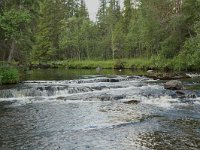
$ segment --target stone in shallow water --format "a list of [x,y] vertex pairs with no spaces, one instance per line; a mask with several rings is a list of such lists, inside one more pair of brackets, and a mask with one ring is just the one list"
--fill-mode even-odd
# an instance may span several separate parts
[[166,89],[173,90],[182,90],[183,89],[183,85],[181,81],[176,80],[172,80],[170,81],[169,81],[164,84],[164,88]]
[[184,92],[180,91],[176,91],[176,96],[179,98],[186,98],[186,94]]
[[112,78],[114,79],[109,79],[109,82],[119,82],[119,80],[117,79]]
[[66,100],[66,97],[58,97],[55,99],[60,100]]
[[125,100],[121,102],[124,102],[122,103],[129,104],[139,104],[141,102],[137,100]]
[[105,94],[100,94],[102,95],[97,96],[97,99],[100,99],[102,101],[106,101],[119,100],[125,98],[125,95],[115,95],[109,94],[103,93]]
[[182,90],[178,90],[178,91],[173,92],[175,93],[173,93],[169,95],[173,98],[186,99],[193,99],[198,97],[198,93],[193,91]]

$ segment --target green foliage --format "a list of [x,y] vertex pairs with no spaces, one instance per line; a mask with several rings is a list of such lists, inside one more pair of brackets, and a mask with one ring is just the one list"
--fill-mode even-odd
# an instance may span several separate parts
[[191,71],[196,70],[200,70],[200,58],[199,60],[200,52],[200,20],[196,21],[193,27],[193,30],[195,34],[195,36],[187,39],[184,44],[183,47],[183,51],[181,51],[179,55],[177,57],[177,61],[175,62],[176,66],[176,69],[183,70],[189,70]]
[[29,11],[23,10],[18,10],[12,9],[8,11],[5,11],[2,16],[0,16],[0,27],[3,31],[4,30],[6,38],[12,38],[10,39],[14,38],[16,39],[20,38],[20,37],[22,33],[20,30],[20,29],[26,27],[24,26],[30,22],[30,16],[28,12]]
[[57,51],[59,54],[59,48],[60,50],[59,43],[59,38],[62,31],[61,32],[62,26],[62,22],[65,17],[65,13],[66,13],[63,1],[59,0],[53,1],[55,0],[45,0],[40,3],[40,14],[39,18],[37,22],[37,29],[35,37],[36,41],[34,46],[33,47],[34,51],[33,52],[33,59],[37,58],[47,60],[55,59],[57,56]]
[[121,60],[116,60],[113,67],[115,68],[113,69],[124,69],[125,67],[125,62],[124,62]]
[[115,53],[115,58],[124,58],[125,54],[123,53],[125,52],[124,49],[124,43],[125,35],[123,31],[123,29],[122,22],[118,22],[120,23],[117,23],[115,29],[113,33],[112,43],[113,45],[113,49]]
[[[69,61],[68,64],[70,68],[93,68],[98,67],[101,62],[87,61],[88,60],[104,60],[109,62],[113,58],[112,65],[109,63],[103,64],[109,67],[122,68],[137,68],[146,69],[151,68],[169,70],[198,70],[200,65],[199,59],[200,53],[200,48],[199,44],[200,38],[200,16],[199,12],[200,8],[200,1],[198,0],[143,0],[125,0],[122,9],[118,0],[100,0],[100,6],[98,10],[96,23],[89,19],[88,11],[84,0],[28,0],[18,1],[12,0],[8,1],[4,0],[0,3],[0,59],[5,60],[11,58],[22,63],[26,61],[38,61],[42,62],[49,61],[73,60],[76,62]],[[124,61],[121,63],[117,60],[119,59]],[[83,62],[87,64],[80,64]]]
[[35,1],[30,0],[22,1],[16,1],[12,0],[8,1],[3,0],[1,3],[0,20],[0,33],[1,41],[0,50],[1,56],[0,54],[0,59],[5,61],[6,59],[22,61],[26,59],[28,57],[27,53],[27,49],[28,47],[30,52],[32,41],[31,43],[32,33],[32,27],[34,27],[30,24],[33,23],[34,17],[35,15],[36,17],[36,10],[37,2]]
[[17,69],[9,66],[1,66],[0,69],[0,84],[14,84],[19,82],[19,73]]
[[77,69],[97,69],[95,68],[100,67],[104,69],[112,69],[113,67],[113,61],[91,61],[88,60],[84,61],[71,61],[67,62],[67,64],[68,68]]

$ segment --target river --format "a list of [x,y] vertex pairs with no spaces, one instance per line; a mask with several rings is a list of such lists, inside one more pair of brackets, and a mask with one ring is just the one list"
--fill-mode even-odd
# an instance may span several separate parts
[[0,92],[0,149],[3,150],[64,150],[152,150],[196,150],[200,149],[200,90],[198,90],[200,78],[187,79],[181,80],[186,87],[195,87],[195,90],[183,90],[188,95],[184,98],[176,96],[176,91],[165,90],[162,84],[166,81],[155,80],[145,77],[142,72],[104,70],[98,73],[94,70],[60,70],[38,70],[32,71],[27,75],[22,83],[14,86],[2,86]]

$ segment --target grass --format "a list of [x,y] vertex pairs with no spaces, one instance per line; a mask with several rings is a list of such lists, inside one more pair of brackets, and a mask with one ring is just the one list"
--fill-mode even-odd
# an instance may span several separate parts
[[87,60],[85,61],[71,61],[65,62],[65,63],[68,68],[77,69],[94,69],[98,67],[100,67],[104,69],[109,69],[113,68],[113,66],[114,64],[112,60],[102,61],[97,61],[89,60],[89,61]]
[[45,63],[41,62],[33,62],[30,64],[37,65],[41,64],[43,65],[47,65],[51,68],[61,68],[78,69],[94,69],[98,67],[100,67],[104,69],[109,69],[113,68],[114,62],[111,60],[104,61],[88,60],[79,61],[75,60],[66,60],[64,61],[50,61],[46,63],[45,61]]
[[75,60],[57,61],[50,61],[46,63],[32,62],[32,64],[36,65],[40,64],[47,65],[51,68],[61,68],[78,69],[94,69],[98,67],[102,68],[103,69],[114,69],[112,68],[119,69],[138,69],[145,70],[153,68],[153,65],[152,60],[143,59],[139,59],[139,58],[137,59],[129,59],[111,60],[100,61],[94,60],[87,60],[79,61]]
[[175,58],[173,59],[165,59],[157,57],[153,57],[149,59],[145,58],[122,59],[114,60],[104,60],[101,61],[97,60],[84,60],[80,61],[76,60],[53,61],[51,61],[43,63],[39,62],[32,62],[31,64],[37,65],[39,64],[48,65],[49,68],[60,68],[79,69],[94,69],[98,67],[102,68],[103,69],[125,69],[144,70],[148,70],[153,69],[151,70],[170,71],[196,71],[200,70],[200,68],[188,66],[188,62],[184,62],[184,60],[181,60],[181,61]]
[[94,69],[98,67],[102,68],[103,69],[114,69],[112,68],[119,69],[124,69],[122,68],[129,69],[142,69],[149,68],[150,64],[150,61],[145,59],[122,59],[118,60],[107,60],[103,61],[95,60],[84,60],[80,61],[74,60],[56,61],[50,61],[46,63],[38,62],[33,62],[30,64],[38,65],[40,64],[47,65],[51,68],[61,68],[78,69]]

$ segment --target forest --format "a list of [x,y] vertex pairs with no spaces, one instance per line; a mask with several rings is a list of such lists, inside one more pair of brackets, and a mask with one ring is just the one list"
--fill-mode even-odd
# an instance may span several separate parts
[[200,64],[200,0],[124,0],[123,8],[120,4],[119,0],[99,0],[100,6],[96,17],[96,21],[91,20],[84,0],[0,0],[0,60],[3,62],[17,62],[20,64],[25,64],[35,62],[62,61],[87,61],[130,60],[138,59],[151,61],[155,67],[161,64],[167,64],[177,70],[200,70]]

